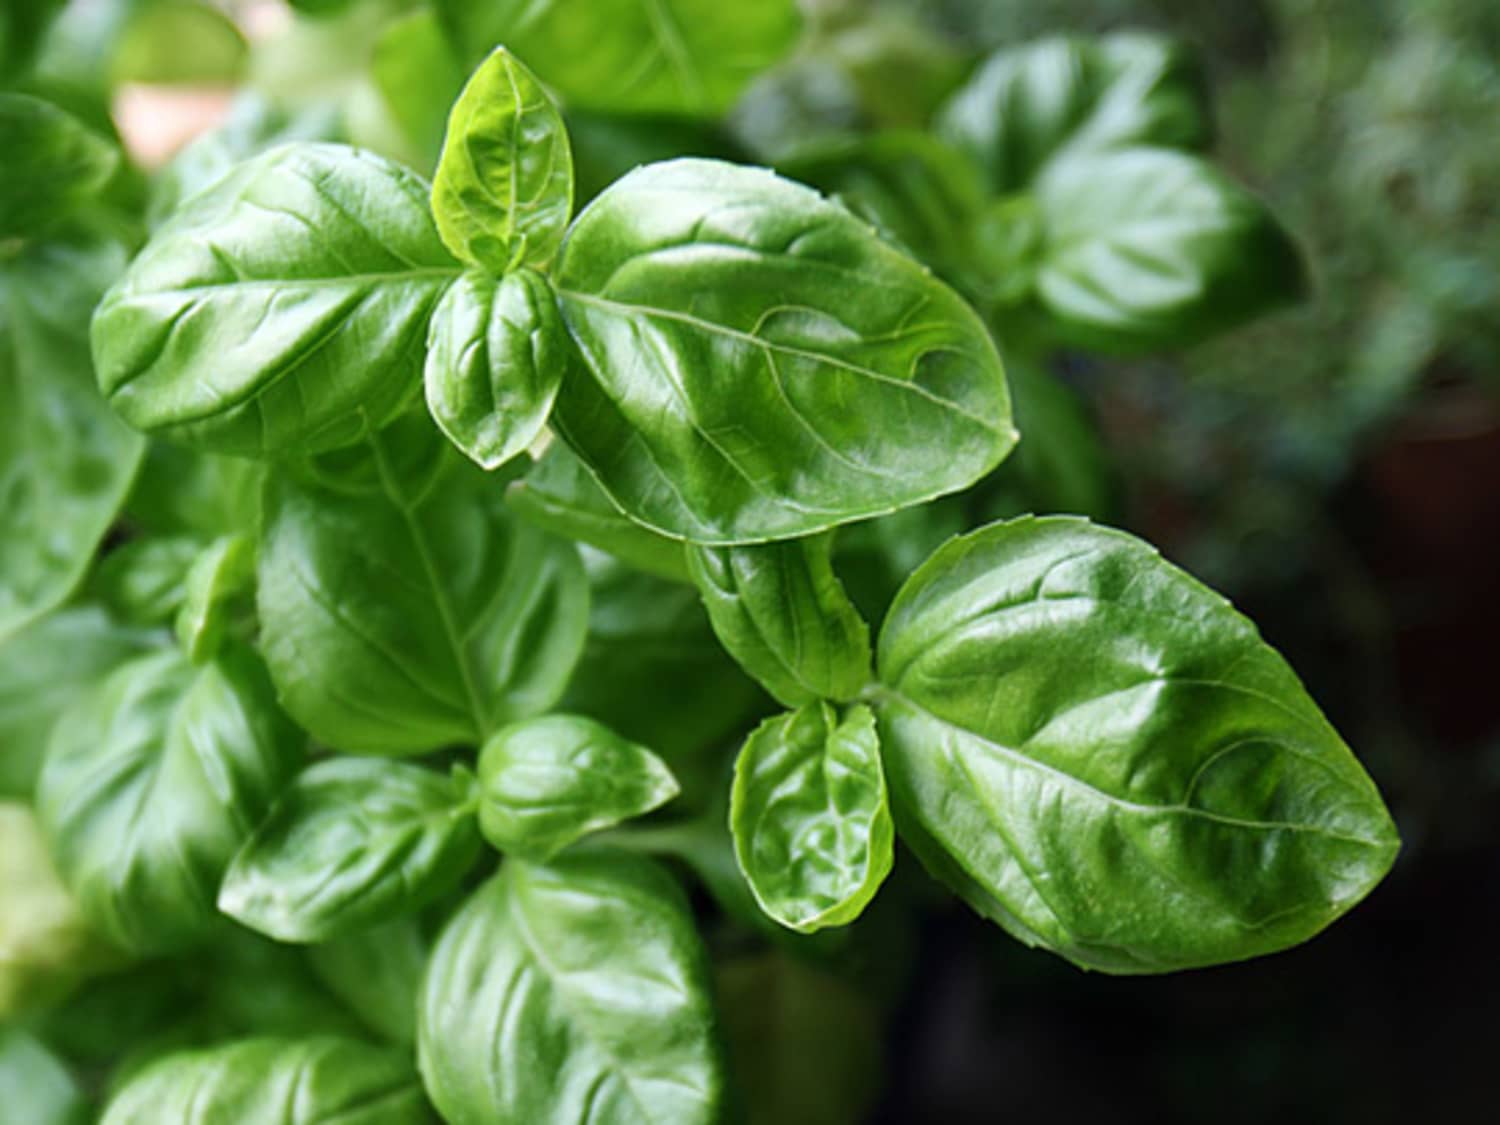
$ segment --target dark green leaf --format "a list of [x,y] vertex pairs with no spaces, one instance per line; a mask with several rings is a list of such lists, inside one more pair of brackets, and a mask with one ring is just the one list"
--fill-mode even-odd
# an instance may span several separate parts
[[572,158],[566,128],[556,106],[531,72],[503,47],[497,47],[474,72],[452,109],[432,190],[432,211],[445,244],[456,257],[500,276],[519,265],[544,266],[556,254],[571,215],[573,195]]
[[874,896],[893,864],[893,833],[874,717],[866,706],[854,705],[842,719],[828,703],[815,703],[763,722],[744,744],[736,765],[730,816],[738,862],[763,910],[781,924],[805,933],[854,921]]
[[524,266],[498,279],[471,270],[449,289],[434,313],[424,377],[429,411],[451,441],[482,468],[493,469],[519,455],[535,442],[545,428],[565,368],[578,365],[578,357],[545,277]]
[[111,75],[114,82],[171,85],[233,85],[243,73],[249,52],[245,39],[232,19],[212,4],[196,0],[154,0],[150,3],[134,5],[138,9],[117,47]]
[[427,207],[425,185],[414,174],[382,158],[340,145],[303,143],[279,147],[243,163],[185,204],[157,232],[101,304],[93,321],[93,344],[100,385],[120,415],[137,428],[224,453],[244,455],[305,454],[350,444],[391,420],[416,393],[429,318],[435,303],[458,272],[441,245]]
[[566,378],[553,417],[561,433],[627,515],[667,534],[710,544],[754,542],[806,534],[963,488],[994,467],[1015,442],[1001,365],[984,326],[958,296],[841,207],[766,171],[688,158],[638,169],[605,192],[576,220],[556,272],[563,311],[593,378]]
[[334,992],[374,1030],[392,1042],[415,1043],[418,991],[429,953],[429,945],[416,918],[406,917],[308,948],[310,963],[328,988]]
[[147,533],[165,535],[190,535],[204,540],[234,534],[254,526],[258,520],[266,467],[261,463],[240,458],[201,454],[181,446],[150,442],[139,474],[125,504],[125,515],[132,524]]
[[345,935],[417,909],[453,889],[477,858],[481,844],[474,822],[472,796],[448,777],[425,768],[373,759],[335,758],[312,765],[289,786],[231,862],[218,893],[218,908],[250,928],[285,942],[314,942]]
[[831,537],[823,536],[755,546],[720,548],[687,547],[689,568],[719,640],[740,665],[782,703],[792,708],[818,699],[849,700],[871,680],[870,630],[846,595],[831,565]]
[[1125,534],[1068,517],[995,524],[949,543],[913,575],[893,607],[880,638],[880,677],[888,686],[876,709],[897,823],[924,862],[975,906],[1028,944],[1045,946],[1086,967],[1121,973],[1166,971],[1246,958],[1282,949],[1317,933],[1362,898],[1390,868],[1398,846],[1396,832],[1373,784],[1284,662],[1227,602]]
[[498,849],[526,858],[544,861],[584,836],[654,810],[676,796],[680,788],[667,766],[650,750],[622,738],[603,725],[585,717],[556,714],[503,727],[486,742],[479,759],[480,825],[485,837]]
[[706,1125],[719,1120],[723,1081],[705,954],[683,895],[667,874],[650,862],[618,852],[567,855],[545,867],[509,861],[448,924],[432,956],[419,1013],[419,1063],[428,1092],[449,1125],[569,1125],[596,1120],[617,1125]]
[[10,0],[0,6],[0,83],[6,83],[28,67],[51,21],[64,4],[64,0]]
[[232,647],[214,662],[198,668],[174,650],[141,657],[116,671],[98,689],[75,703],[57,724],[38,785],[37,808],[58,866],[85,916],[110,937],[136,952],[173,948],[201,937],[218,917],[213,904],[223,872],[294,768],[298,738],[277,709],[269,680],[250,652]]
[[119,164],[119,151],[112,143],[72,115],[50,103],[28,95],[0,91],[0,152],[6,153],[6,173],[0,180],[0,242],[12,237],[29,238],[70,215],[101,191]]

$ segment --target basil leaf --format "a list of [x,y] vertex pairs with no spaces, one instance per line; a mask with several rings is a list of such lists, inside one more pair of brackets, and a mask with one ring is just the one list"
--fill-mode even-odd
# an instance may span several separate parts
[[234,21],[215,6],[202,0],[162,0],[142,5],[127,5],[132,10],[123,35],[116,43],[109,77],[112,84],[232,86],[241,80],[250,53],[247,42]]
[[718,639],[734,659],[784,705],[794,707],[822,698],[848,701],[871,679],[871,650],[868,626],[848,598],[831,566],[831,538],[819,537],[747,547],[714,548],[688,547],[688,564]]
[[457,43],[470,58],[477,58],[501,42],[529,63],[569,105],[624,113],[714,116],[728,108],[752,76],[776,63],[792,46],[800,25],[794,0],[757,0],[752,4],[724,4],[709,0],[549,0],[537,4],[514,0],[437,0],[436,6]]
[[480,888],[445,928],[430,962],[419,1012],[419,1065],[429,1095],[450,1125],[567,1125],[604,1120],[616,1125],[692,1124],[718,1121],[724,1080],[710,996],[706,956],[683,894],[659,867],[635,856],[609,852],[565,855],[546,867],[508,861],[497,876]]
[[1103,349],[1126,351],[1192,344],[1301,297],[1307,284],[1298,248],[1260,201],[1197,157],[1156,149],[1128,149],[1058,162],[1036,186],[1045,242],[1036,285],[1041,304],[1056,319],[1055,332],[1067,342]]
[[88,583],[89,593],[109,610],[112,615],[125,624],[143,626],[159,624],[173,616],[183,602],[185,578],[201,550],[200,542],[186,537],[134,539],[104,556]]
[[371,51],[370,78],[386,109],[410,149],[416,166],[423,171],[437,167],[450,110],[462,89],[467,76],[434,12],[422,8],[390,20]]
[[34,237],[73,213],[102,190],[119,165],[119,151],[110,141],[61,108],[31,95],[0,92],[0,150],[7,154],[6,174],[0,181],[0,239]]
[[120,626],[98,607],[77,607],[56,612],[36,621],[0,645],[0,796],[30,797],[53,725],[64,710],[107,674],[151,646],[156,639],[147,632]]
[[196,668],[174,650],[144,656],[122,667],[63,715],[54,732],[37,789],[37,808],[57,864],[85,916],[110,937],[135,952],[177,948],[204,934],[218,917],[213,904],[222,873],[293,769],[298,738],[277,710],[270,683],[248,650],[232,648],[211,664]]
[[545,277],[523,267],[499,279],[473,272],[467,273],[451,287],[434,312],[424,376],[428,406],[435,421],[454,444],[481,467],[491,470],[523,453],[543,432],[565,368],[579,361]]
[[474,824],[473,805],[448,777],[421,767],[369,759],[335,758],[312,765],[292,783],[231,862],[217,896],[219,909],[255,930],[285,942],[313,942],[347,934],[416,909],[452,890],[477,858],[481,843]]
[[651,531],[625,516],[598,484],[579,458],[563,442],[553,442],[524,478],[512,487],[507,500],[520,516],[539,527],[605,551],[632,568],[679,582],[690,582],[682,543]]
[[842,719],[828,703],[815,703],[763,722],[747,739],[736,763],[730,816],[736,859],[763,910],[781,924],[804,934],[854,921],[873,897],[892,867],[894,836],[873,713],[864,705],[854,705]]
[[0,82],[8,82],[30,66],[32,59],[50,24],[64,4],[64,0],[12,0],[0,6]]
[[123,266],[122,250],[111,243],[82,246],[54,244],[32,246],[0,264],[0,481],[0,527],[0,640],[64,600],[78,583],[126,495],[145,443],[113,417],[94,386],[85,339],[89,314],[103,284]]
[[258,522],[266,468],[261,462],[204,454],[163,442],[151,442],[148,446],[139,474],[126,501],[124,514],[132,525],[147,533],[168,536],[188,535],[202,540],[234,535]]
[[879,638],[879,669],[887,689],[876,708],[897,823],[922,860],[980,911],[1028,944],[1045,946],[1086,967],[1126,973],[1167,971],[1247,958],[1284,948],[1314,935],[1362,898],[1388,871],[1400,842],[1373,784],[1282,659],[1229,604],[1129,536],[1068,517],[995,524],[946,544],[906,583]]
[[431,309],[458,271],[439,241],[427,206],[425,185],[414,174],[379,156],[338,145],[305,143],[282,146],[247,161],[192,199],[159,229],[96,310],[92,335],[100,386],[122,417],[137,428],[217,452],[249,456],[315,452],[350,444],[389,421],[409,402],[416,385]]
[[574,223],[555,273],[563,312],[593,378],[565,378],[553,420],[625,514],[667,535],[717,545],[799,536],[959,490],[991,470],[1015,443],[1001,365],[983,325],[957,295],[843,209],[766,171],[686,158],[636,170],[606,191]]
[[37,1038],[20,1027],[0,1028],[0,1104],[5,1105],[7,1115],[28,1125],[78,1125],[88,1119],[87,1104],[82,1090],[64,1063]]
[[258,572],[258,604],[263,652],[288,712],[321,742],[338,749],[364,753],[414,754],[452,743],[476,744],[504,723],[545,710],[560,696],[583,645],[588,601],[586,580],[574,548],[514,520],[504,509],[502,485],[462,460],[433,432],[438,469],[416,480],[399,470],[400,449],[382,434],[363,461],[377,477],[371,492],[347,492],[279,473],[267,487]]
[[486,742],[479,759],[479,820],[482,833],[497,849],[543,862],[584,836],[654,810],[678,795],[679,787],[669,768],[650,750],[622,738],[601,724],[581,716],[551,715],[504,727]]
[[410,916],[308,947],[307,952],[311,965],[325,985],[370,1027],[386,1039],[398,1043],[415,1043],[417,995],[429,953],[429,945],[416,918]]
[[443,241],[456,257],[498,275],[524,264],[543,266],[556,254],[573,209],[573,168],[567,131],[559,111],[533,74],[503,47],[497,47],[473,73],[452,109],[432,190],[432,210]]
[[989,58],[938,114],[937,127],[940,135],[978,160],[995,192],[1009,193],[1027,187],[1052,159],[1064,153],[1143,145],[1193,149],[1207,145],[1212,131],[1203,76],[1189,54],[1173,41],[1149,34],[1125,33],[1094,39],[1055,37],[999,51]]
[[200,663],[213,657],[222,643],[226,627],[227,602],[253,588],[255,567],[254,542],[244,534],[219,538],[198,555],[186,577],[183,603],[176,617],[174,627],[179,644],[193,662]]
[[108,1104],[100,1125],[155,1125],[166,1120],[182,1125],[215,1125],[231,1121],[239,1125],[430,1125],[433,1119],[411,1066],[403,1051],[374,1047],[357,1041],[329,1036],[294,1039],[251,1038],[215,1047],[176,1053],[156,1062],[132,1078]]

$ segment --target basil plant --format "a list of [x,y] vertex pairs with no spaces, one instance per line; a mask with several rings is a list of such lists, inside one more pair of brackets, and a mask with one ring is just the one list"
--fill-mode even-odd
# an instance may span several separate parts
[[[925,110],[932,125],[815,132],[777,152],[709,124],[725,112],[766,112],[799,23],[791,4],[553,2],[403,9],[373,54],[393,143],[280,109],[240,109],[146,185],[101,122],[25,87],[0,94],[9,165],[0,194],[0,510],[0,791],[20,839],[0,900],[0,1090],[22,1075],[32,1123],[59,1121],[99,1098],[105,1122],[560,1124],[856,1119],[868,1091],[783,1115],[760,1053],[768,1036],[814,1034],[861,1052],[871,998],[837,965],[885,956],[937,883],[1012,939],[1105,974],[1163,973],[1267,955],[1311,938],[1366,896],[1392,865],[1399,842],[1379,792],[1287,664],[1230,604],[1136,538],[1101,524],[1088,416],[1048,363],[1061,348],[1134,353],[1190,344],[1298,297],[1305,281],[1298,249],[1261,203],[1199,154],[1210,133],[1200,79],[1177,46],[1146,36],[1054,41],[1000,51]],[[774,977],[808,998],[805,1029],[755,1011]],[[310,21],[350,19],[349,5],[304,3]],[[829,1089],[879,1069],[830,1063]]]

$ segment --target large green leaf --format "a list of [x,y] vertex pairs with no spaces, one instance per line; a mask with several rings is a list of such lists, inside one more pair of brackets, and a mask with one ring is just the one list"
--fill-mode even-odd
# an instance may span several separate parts
[[1180,45],[1154,35],[1127,33],[1092,39],[1056,37],[1002,50],[989,58],[938,114],[938,132],[979,161],[995,191],[1006,194],[1027,187],[1052,159],[1064,153],[1136,145],[1195,148],[1205,145],[1212,135],[1204,80],[1190,55]]
[[403,423],[429,431],[415,443],[436,446],[435,467],[416,474],[402,467],[404,429],[377,436],[359,462],[375,479],[359,490],[282,473],[268,484],[259,563],[258,603],[264,653],[287,711],[319,740],[334,748],[365,753],[412,753],[452,743],[476,744],[504,723],[543,711],[559,697],[583,645],[588,605],[587,582],[573,547],[516,520],[504,508],[504,484],[463,461],[420,416]]
[[576,221],[558,262],[556,280],[565,317],[592,376],[565,378],[553,418],[559,430],[626,514],[668,535],[716,545],[799,536],[963,488],[993,468],[1015,443],[1001,364],[983,324],[955,293],[841,207],[766,171],[686,158],[639,169],[606,191]]
[[172,949],[202,936],[218,918],[214,903],[222,873],[294,768],[299,738],[277,709],[270,683],[249,650],[229,648],[213,663],[198,667],[173,650],[140,657],[116,671],[99,688],[75,703],[57,724],[38,785],[37,808],[57,864],[87,918],[115,940],[133,951]]
[[144,1069],[127,1083],[108,1104],[100,1125],[228,1125],[428,1125],[434,1120],[406,1054],[400,1050],[374,1047],[356,1040],[328,1036],[296,1039],[252,1038],[210,1048],[174,1053]]
[[95,387],[86,342],[88,318],[102,288],[125,264],[119,247],[102,243],[89,246],[36,245],[7,260],[0,255],[0,527],[0,640],[61,602],[76,586],[125,497],[145,443],[114,418]]
[[567,855],[544,867],[509,861],[450,921],[432,955],[419,1012],[419,1064],[429,1094],[449,1125],[576,1125],[596,1121],[620,1125],[706,1125],[718,1121],[724,1080],[711,1000],[706,956],[684,897],[668,875],[648,861],[618,852]]
[[412,172],[370,153],[332,144],[301,143],[282,146],[246,161],[185,204],[158,230],[96,311],[92,336],[100,386],[121,416],[137,428],[220,452],[251,456],[311,452],[350,444],[392,419],[417,392],[430,311],[458,271],[439,240],[429,212],[425,184]]
[[1189,345],[1303,296],[1307,284],[1301,257],[1292,240],[1258,199],[1198,157],[1161,149],[1136,148],[1071,157],[1053,164],[1036,187],[1044,240],[1035,289],[1042,305],[1055,319],[1055,331],[1068,342],[1088,347],[1124,351]]
[[783,925],[805,933],[854,921],[873,897],[893,865],[893,833],[874,717],[865,705],[854,705],[842,719],[831,705],[820,701],[762,723],[745,742],[736,764],[730,816],[737,860],[763,910]]
[[987,527],[948,543],[913,575],[891,610],[880,639],[880,735],[898,828],[928,866],[978,909],[1030,945],[1043,945],[1084,966],[1122,973],[1166,971],[1241,959],[1279,950],[1314,935],[1366,895],[1390,867],[1400,841],[1373,784],[1282,659],[1227,602],[1125,534],[1070,518],[1027,519]]
[[284,942],[312,942],[352,933],[421,907],[453,889],[477,858],[481,846],[468,787],[426,768],[374,759],[332,758],[307,768],[287,789],[231,862],[218,893],[218,908],[247,926]]
[[526,61],[569,105],[618,112],[714,116],[728,107],[750,79],[779,60],[792,46],[800,25],[794,0],[756,0],[752,3],[726,4],[711,0],[437,0],[438,9],[463,53],[475,61],[501,42]]
[[530,71],[504,47],[497,47],[474,72],[452,109],[432,189],[432,209],[445,244],[455,256],[498,275],[524,264],[541,266],[550,261],[560,245],[573,208],[573,170],[568,134],[558,109]]
[[0,152],[6,153],[7,169],[0,181],[0,239],[32,237],[73,212],[101,190],[119,164],[119,152],[114,144],[67,112],[42,99],[23,94],[0,92]]
[[868,626],[848,598],[831,565],[831,536],[823,536],[745,547],[709,548],[690,546],[686,549],[690,569],[718,639],[739,664],[785,706],[794,707],[820,699],[849,700],[871,679],[871,650]]

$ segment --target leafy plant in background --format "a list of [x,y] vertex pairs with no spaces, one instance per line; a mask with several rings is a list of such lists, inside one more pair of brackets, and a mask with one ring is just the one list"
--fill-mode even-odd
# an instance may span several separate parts
[[[65,1120],[83,1097],[70,1072],[102,1078],[103,1121],[446,1120],[450,1122],[856,1120],[867,1101],[873,1002],[839,961],[892,978],[923,893],[898,837],[940,883],[1019,940],[1108,973],[1164,972],[1269,954],[1312,936],[1362,898],[1391,866],[1398,840],[1376,789],[1283,661],[1230,605],[1135,538],[1075,516],[996,515],[1089,508],[1100,470],[1075,450],[1087,417],[1046,363],[1060,346],[1132,353],[1200,341],[1301,293],[1297,250],[1260,203],[1197,153],[1210,137],[1201,81],[1179,48],[1156,38],[1058,39],[1000,50],[968,74],[939,64],[892,127],[792,147],[794,93],[821,38],[836,35],[851,90],[870,70],[843,27],[815,25],[787,64],[800,24],[792,5],[555,3],[300,5],[312,18],[257,66],[296,91],[297,37],[363,44],[356,75],[328,71],[301,106],[250,100],[142,189],[109,137],[45,96],[47,54],[0,106],[13,167],[4,195],[6,539],[0,551],[0,733],[5,745],[4,1011],[0,1081],[24,1084],[35,1121]],[[831,1105],[767,1055],[827,1026],[851,1046],[816,1084],[841,1094]],[[28,58],[33,27],[8,14],[6,58]],[[758,141],[777,171],[725,158]],[[740,139],[704,126],[733,108]],[[818,1003],[764,1007],[778,989]],[[681,873],[708,895],[691,909]]]

